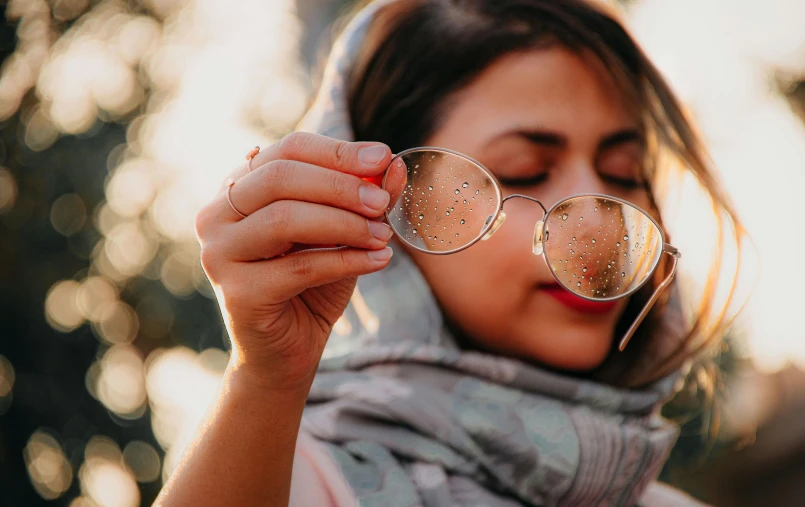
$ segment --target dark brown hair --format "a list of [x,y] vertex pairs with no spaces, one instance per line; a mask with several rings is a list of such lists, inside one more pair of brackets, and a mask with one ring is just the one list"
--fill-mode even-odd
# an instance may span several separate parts
[[[558,46],[593,55],[605,65],[635,113],[641,118],[650,156],[645,169],[655,216],[660,219],[652,188],[664,174],[660,163],[666,153],[692,173],[711,197],[717,220],[729,219],[739,237],[743,232],[728,199],[721,189],[704,148],[680,104],[661,75],[613,13],[601,3],[585,0],[397,0],[378,10],[352,68],[348,84],[348,106],[356,139],[384,142],[395,152],[423,144],[438,128],[452,97],[496,60],[509,53]],[[667,305],[658,303],[623,354],[613,349],[608,359],[592,375],[600,380],[623,386],[636,386],[665,375],[719,339],[728,323],[722,309],[714,309],[719,270],[715,269],[690,328],[682,332],[659,328],[669,322],[662,317]],[[659,269],[654,282],[632,297],[616,332],[623,333],[664,274]],[[722,254],[722,244],[718,242],[715,263]]]

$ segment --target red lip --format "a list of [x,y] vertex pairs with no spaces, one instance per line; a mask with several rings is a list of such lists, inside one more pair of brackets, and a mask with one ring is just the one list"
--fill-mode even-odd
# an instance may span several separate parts
[[619,305],[617,301],[600,302],[590,301],[577,296],[558,285],[541,286],[541,288],[546,294],[552,297],[565,306],[577,312],[588,314],[605,314],[615,309]]

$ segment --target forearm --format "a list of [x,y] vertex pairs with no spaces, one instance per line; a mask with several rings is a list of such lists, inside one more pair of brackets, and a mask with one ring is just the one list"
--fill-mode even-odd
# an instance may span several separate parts
[[227,505],[272,507],[288,505],[292,467],[297,437],[309,385],[293,390],[275,391],[268,387],[258,388],[245,377],[243,372],[230,367],[225,375],[217,402],[202,425],[196,437],[184,453],[178,467],[166,484],[154,505],[167,507],[180,506],[198,507]]

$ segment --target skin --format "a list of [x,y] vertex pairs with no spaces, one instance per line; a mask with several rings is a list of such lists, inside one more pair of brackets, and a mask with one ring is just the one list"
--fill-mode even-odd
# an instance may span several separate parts
[[[216,402],[154,505],[161,506],[288,505],[295,446],[305,402],[328,335],[350,299],[357,276],[383,269],[389,262],[391,229],[378,221],[389,202],[389,194],[361,178],[382,175],[392,158],[388,147],[374,143],[348,143],[310,134],[296,133],[261,151],[252,162],[255,170],[248,174],[244,165],[233,171],[230,198],[246,218],[240,217],[227,203],[227,186],[199,213],[196,222],[202,264],[214,288],[232,341],[233,352]],[[636,124],[597,62],[559,48],[508,55],[491,66],[455,97],[444,123],[428,143],[461,151],[483,162],[505,182],[504,195],[514,191],[539,197],[547,207],[569,194],[588,192],[615,194],[647,208],[647,195],[614,182],[637,178],[642,152]],[[545,263],[531,254],[530,243],[537,212],[533,203],[515,199],[506,205],[508,220],[492,239],[449,257],[413,254],[449,319],[475,346],[564,369],[586,369],[601,363],[611,343],[614,326],[623,305],[602,316],[577,315],[545,294],[544,286],[554,282]],[[338,250],[306,249],[306,245],[346,245]],[[537,178],[544,182],[516,187],[511,182]]]

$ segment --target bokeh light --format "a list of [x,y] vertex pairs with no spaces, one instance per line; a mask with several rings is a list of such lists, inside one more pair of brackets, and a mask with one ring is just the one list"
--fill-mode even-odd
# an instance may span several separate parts
[[6,168],[0,167],[0,214],[4,213],[12,208],[16,200],[17,194],[17,188],[16,183],[11,173]]
[[115,345],[108,349],[99,361],[97,370],[93,370],[96,384],[93,390],[99,400],[111,411],[123,418],[137,418],[144,414],[146,400],[144,363],[137,349],[127,345]]
[[63,195],[56,199],[51,208],[50,218],[53,226],[59,233],[65,236],[69,236],[80,231],[82,228],[86,219],[86,208],[83,201],[80,196],[71,193]]
[[63,280],[55,284],[48,293],[45,302],[45,316],[50,325],[56,329],[63,332],[68,332],[80,326],[84,321],[84,317],[78,305],[78,292],[81,286],[79,283],[73,280]]
[[58,441],[50,434],[43,430],[38,430],[30,438],[25,448],[24,457],[30,479],[37,492],[46,500],[55,500],[65,493],[72,483],[73,477],[72,468]]
[[161,462],[158,452],[149,444],[141,441],[133,441],[128,443],[123,451],[123,458],[126,465],[132,472],[139,483],[147,483],[152,482],[160,478]]
[[95,436],[90,440],[85,449],[85,458],[78,474],[80,480],[83,496],[91,500],[100,507],[137,507],[140,502],[140,493],[135,479],[131,472],[124,466],[124,458],[117,444],[107,437]]
[[15,381],[15,372],[13,366],[7,358],[0,354],[0,415],[3,415],[7,411],[11,404],[13,397],[13,389]]

